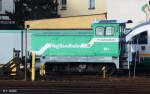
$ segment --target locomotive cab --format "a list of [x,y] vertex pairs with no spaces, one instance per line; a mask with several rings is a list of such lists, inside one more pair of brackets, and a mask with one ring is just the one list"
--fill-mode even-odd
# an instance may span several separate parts
[[126,50],[125,37],[124,37],[126,32],[125,29],[126,22],[121,22],[114,20],[102,20],[98,21],[95,21],[92,25],[92,27],[95,33],[95,37],[99,39],[96,40],[102,41],[98,43],[103,47],[103,50],[100,52],[104,53],[101,55],[105,57],[110,57],[111,59],[110,61],[106,60],[104,61],[108,61],[107,62],[115,65],[117,69],[120,69],[124,67],[124,65],[122,65],[122,60],[121,62],[120,57],[124,52],[125,54]]

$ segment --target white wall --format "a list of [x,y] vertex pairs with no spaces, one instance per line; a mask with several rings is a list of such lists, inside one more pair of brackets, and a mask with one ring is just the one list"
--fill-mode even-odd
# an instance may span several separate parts
[[[10,12],[13,12],[13,6],[14,8],[13,0],[2,0],[2,11],[0,11],[0,14],[5,14],[5,12],[6,10]],[[0,19],[5,19],[6,20],[10,18],[6,16],[2,16],[1,18],[0,16]]]
[[132,27],[140,23],[144,23],[142,22],[146,21],[146,16],[144,12],[141,10],[143,9],[141,9],[144,4],[148,3],[149,0],[107,0],[107,15],[108,19],[112,19],[123,20],[133,20],[134,23],[127,26]]
[[[15,31],[17,32],[13,31],[8,31],[10,32],[6,31],[0,30],[0,64],[5,64],[13,58],[13,48],[15,48],[17,50],[21,50],[21,32],[19,31]],[[31,51],[31,36],[29,32],[28,34],[28,43],[27,41],[28,45],[28,51]],[[24,56],[25,54],[25,34],[24,37],[24,43],[23,41],[24,45]]]
[[19,35],[16,33],[17,34],[13,33],[0,33],[1,37],[0,35],[0,41],[1,45],[0,50],[0,64],[5,64],[6,63],[13,58],[13,48],[18,49],[20,50],[20,46],[21,40],[20,42]]
[[13,0],[2,0],[2,11],[0,11],[1,14],[4,14],[5,12],[5,10],[12,12],[13,12]]

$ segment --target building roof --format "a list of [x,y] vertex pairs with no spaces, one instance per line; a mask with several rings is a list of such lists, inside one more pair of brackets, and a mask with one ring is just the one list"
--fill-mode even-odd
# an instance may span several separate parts
[[83,16],[73,17],[60,18],[50,19],[39,20],[27,21],[26,20],[25,25],[30,25],[30,29],[87,29],[91,28],[91,23],[95,20],[101,20],[106,19],[106,15],[104,14],[100,14],[98,15]]

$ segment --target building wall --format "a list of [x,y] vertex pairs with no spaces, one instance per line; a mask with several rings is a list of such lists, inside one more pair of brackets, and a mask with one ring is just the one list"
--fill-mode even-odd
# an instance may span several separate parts
[[74,16],[85,15],[100,14],[107,12],[106,11],[106,2],[105,1],[107,0],[95,0],[95,5],[96,3],[95,8],[96,9],[89,9],[89,0],[67,0],[67,6],[66,10],[61,10],[60,6],[61,7],[60,5],[59,8],[58,12],[61,16],[62,17]]
[[13,6],[13,0],[2,0],[2,11],[0,11],[0,14],[4,14],[6,10],[12,12],[13,12],[13,8],[14,4]]

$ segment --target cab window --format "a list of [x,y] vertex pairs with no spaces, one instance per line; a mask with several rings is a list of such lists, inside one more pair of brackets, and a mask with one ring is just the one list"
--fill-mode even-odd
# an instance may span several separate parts
[[97,27],[96,30],[96,35],[104,35],[105,28],[103,27]]
[[106,27],[106,35],[110,35],[108,36],[113,35],[114,29],[113,27]]

